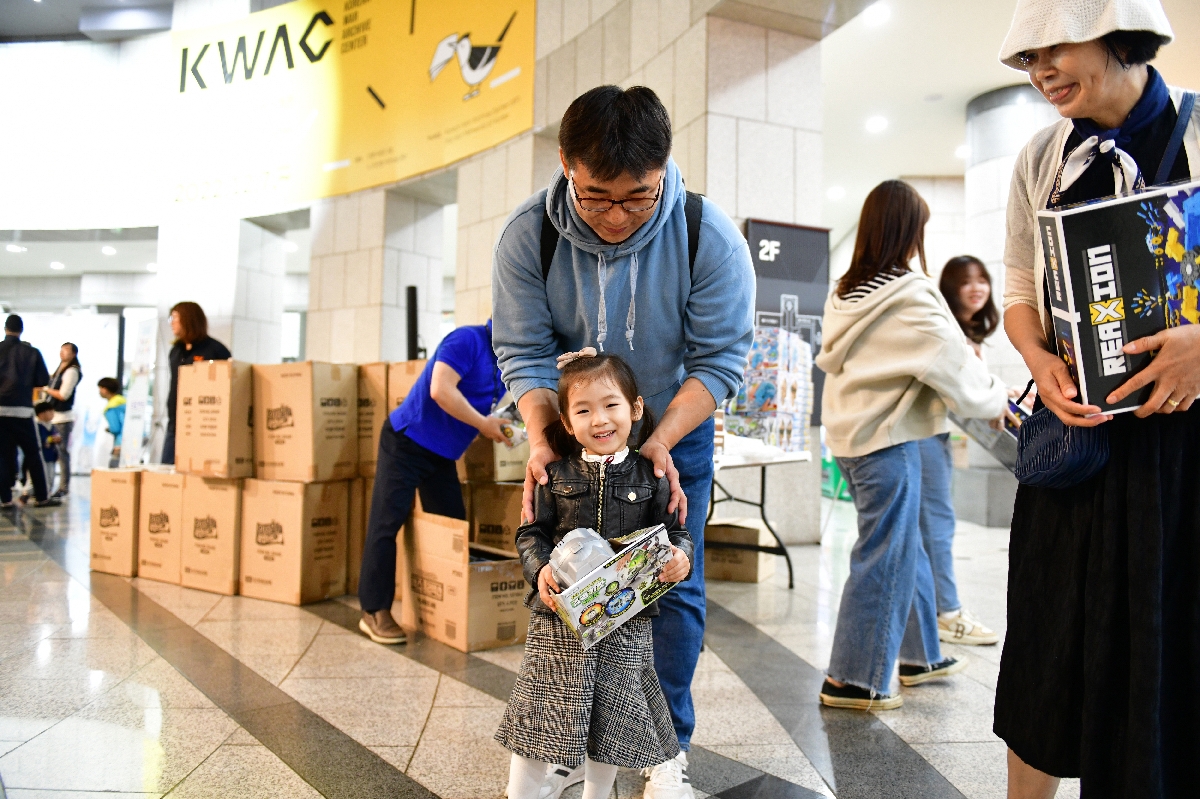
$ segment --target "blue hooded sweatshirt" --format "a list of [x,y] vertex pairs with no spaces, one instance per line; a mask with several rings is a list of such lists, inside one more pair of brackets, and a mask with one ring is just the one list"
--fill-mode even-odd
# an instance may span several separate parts
[[[547,189],[534,194],[509,217],[497,243],[493,263],[493,343],[506,385],[516,399],[535,388],[557,390],[559,373],[555,363],[557,355],[589,346],[622,356],[631,366],[648,407],[659,420],[686,378],[698,378],[719,405],[740,386],[752,337],[755,281],[748,244],[729,218],[713,203],[705,199],[694,270],[689,270],[683,179],[674,161],[669,159],[661,198],[652,216],[627,240],[615,245],[602,241],[577,213],[568,193],[568,182],[559,168]],[[542,278],[540,243],[543,208],[561,236],[547,279]]]

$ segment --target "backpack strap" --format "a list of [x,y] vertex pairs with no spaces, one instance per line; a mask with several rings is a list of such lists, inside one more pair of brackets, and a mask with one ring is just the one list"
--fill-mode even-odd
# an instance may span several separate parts
[[559,233],[552,223],[547,213],[543,207],[543,215],[540,239],[541,270],[544,283],[547,279],[559,240]]
[[[698,249],[699,236],[702,219],[703,206],[702,195],[687,191],[685,201],[685,219],[687,234],[689,273],[693,272]],[[547,279],[560,237],[544,208],[540,238],[541,269],[543,281]]]
[[702,195],[686,190],[685,209],[685,216],[688,246],[689,274],[694,273],[694,267],[698,249],[699,237],[703,207]]
[[1187,92],[1183,97],[1178,110],[1177,121],[1159,167],[1154,183],[1158,185],[1166,183],[1176,160],[1186,130],[1191,118],[1196,98],[1195,93]]

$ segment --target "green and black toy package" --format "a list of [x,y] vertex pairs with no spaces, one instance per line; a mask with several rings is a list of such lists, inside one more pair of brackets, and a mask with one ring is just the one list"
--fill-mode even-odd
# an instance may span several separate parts
[[659,571],[672,559],[672,549],[665,527],[660,524],[616,539],[609,539],[609,543],[623,547],[615,555],[586,574],[554,597],[558,615],[587,650],[674,587],[674,583],[663,583],[658,580]]
[[1200,182],[1189,182],[1098,202],[1038,214],[1057,349],[1080,390],[1079,402],[1099,406],[1106,414],[1136,410],[1154,390],[1150,385],[1115,404],[1107,403],[1108,395],[1151,362],[1153,353],[1125,354],[1122,350],[1127,343],[1174,326],[1200,323],[1198,278],[1200,274]]

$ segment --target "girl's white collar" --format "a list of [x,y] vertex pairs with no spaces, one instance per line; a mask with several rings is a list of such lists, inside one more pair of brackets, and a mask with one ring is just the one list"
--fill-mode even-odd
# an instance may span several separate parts
[[629,453],[628,447],[627,447],[611,455],[593,455],[585,451],[581,453],[583,460],[590,463],[600,463],[609,462],[613,465],[620,464],[625,460]]

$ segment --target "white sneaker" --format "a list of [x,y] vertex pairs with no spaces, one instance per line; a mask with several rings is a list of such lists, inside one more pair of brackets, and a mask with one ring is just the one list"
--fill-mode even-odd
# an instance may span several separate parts
[[675,758],[650,768],[642,769],[642,774],[647,780],[644,791],[644,799],[696,799],[687,772],[687,752],[680,752]]
[[993,630],[985,626],[965,608],[961,608],[959,611],[938,615],[939,639],[944,642],[966,645],[992,645],[998,643],[1000,636]]
[[539,792],[539,799],[558,799],[566,788],[584,781],[586,761],[585,763],[572,770],[563,765],[555,764],[548,765],[546,778]]

